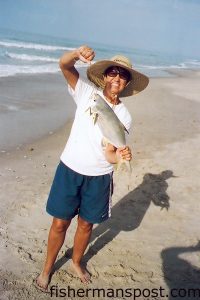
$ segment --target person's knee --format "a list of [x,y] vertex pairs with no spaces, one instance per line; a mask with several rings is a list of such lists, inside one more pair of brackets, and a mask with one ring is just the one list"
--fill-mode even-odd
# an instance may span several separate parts
[[78,226],[79,230],[82,230],[84,232],[90,232],[92,230],[93,224],[86,221],[79,217],[78,222]]
[[66,232],[66,231],[69,226],[71,222],[71,220],[67,221],[54,218],[53,221],[52,225],[52,229],[57,233],[61,233]]

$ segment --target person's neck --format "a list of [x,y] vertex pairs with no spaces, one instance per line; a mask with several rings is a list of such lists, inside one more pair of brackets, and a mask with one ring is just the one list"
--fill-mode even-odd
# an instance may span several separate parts
[[109,93],[109,92],[105,90],[104,89],[103,94],[108,102],[109,102],[115,105],[119,104],[120,102],[119,98],[117,94]]

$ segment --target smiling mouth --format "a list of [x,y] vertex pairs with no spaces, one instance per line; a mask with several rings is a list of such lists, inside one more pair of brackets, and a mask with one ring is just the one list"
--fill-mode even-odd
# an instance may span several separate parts
[[114,83],[112,84],[110,85],[114,87],[119,87],[119,84]]

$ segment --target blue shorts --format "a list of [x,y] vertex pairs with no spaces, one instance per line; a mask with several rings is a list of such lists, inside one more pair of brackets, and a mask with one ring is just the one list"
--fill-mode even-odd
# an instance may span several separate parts
[[52,185],[47,203],[46,210],[49,214],[57,218],[65,220],[69,220],[73,218],[77,214],[83,219],[90,223],[100,223],[106,220],[110,216],[111,210],[111,198],[113,191],[113,184],[112,173],[104,175],[96,176],[90,176],[82,175],[74,171],[68,167],[61,161],[58,166],[55,175]]

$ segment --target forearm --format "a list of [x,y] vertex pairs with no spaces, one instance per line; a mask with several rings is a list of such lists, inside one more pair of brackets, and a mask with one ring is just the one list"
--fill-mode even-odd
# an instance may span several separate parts
[[118,163],[119,159],[118,155],[117,155],[115,150],[110,150],[112,151],[106,151],[105,154],[106,159],[109,163],[114,164]]
[[66,70],[71,68],[74,67],[75,62],[79,59],[79,55],[77,50],[75,50],[68,52],[64,53],[60,59],[59,63],[61,70]]
[[78,72],[74,66],[75,62],[80,59],[82,62],[87,63],[92,61],[95,55],[93,49],[89,48],[90,47],[84,45],[84,46],[79,47],[79,48],[69,52],[64,53],[64,54],[60,59],[59,64],[62,72],[68,83],[71,87],[74,91],[79,77],[79,73]]

